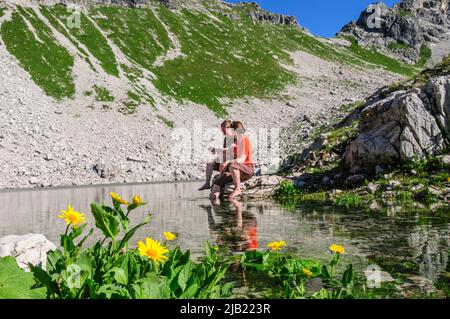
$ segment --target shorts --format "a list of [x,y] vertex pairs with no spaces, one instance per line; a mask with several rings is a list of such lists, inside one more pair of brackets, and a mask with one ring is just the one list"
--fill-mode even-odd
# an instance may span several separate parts
[[220,176],[214,183],[216,185],[220,186],[221,188],[225,186],[226,184],[234,182],[230,172],[228,171],[231,169],[238,169],[240,173],[241,182],[248,180],[254,175],[254,167],[255,166],[246,164],[240,163],[232,163],[226,168],[225,173]]

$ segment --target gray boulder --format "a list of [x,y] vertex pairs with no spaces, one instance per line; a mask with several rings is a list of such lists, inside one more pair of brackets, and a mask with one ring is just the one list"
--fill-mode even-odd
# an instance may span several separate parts
[[352,173],[361,172],[373,173],[374,167],[380,165],[396,164],[416,158],[423,158],[429,155],[434,155],[450,146],[450,76],[447,75],[432,79],[421,89],[415,89],[408,91],[395,92],[383,99],[375,97],[367,103],[361,114],[358,137],[347,146],[343,156],[343,163]]

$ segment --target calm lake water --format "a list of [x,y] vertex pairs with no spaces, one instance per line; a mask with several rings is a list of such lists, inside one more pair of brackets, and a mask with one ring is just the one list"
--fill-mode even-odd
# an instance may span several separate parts
[[[178,235],[177,243],[184,249],[190,249],[195,256],[202,254],[205,240],[220,245],[225,245],[235,252],[239,252],[254,248],[264,249],[271,240],[286,240],[289,251],[303,257],[311,257],[325,261],[330,259],[329,245],[335,242],[346,247],[343,263],[352,262],[361,276],[368,265],[376,265],[396,278],[396,283],[382,286],[390,296],[407,297],[422,297],[432,293],[442,296],[448,295],[450,283],[450,211],[422,212],[412,209],[386,208],[375,210],[366,208],[350,209],[343,208],[339,209],[325,206],[285,205],[270,200],[260,201],[225,202],[218,206],[212,205],[208,198],[208,193],[196,191],[200,183],[185,182],[181,183],[170,183],[98,186],[11,191],[0,191],[0,237],[14,234],[41,233],[55,243],[59,243],[59,234],[65,231],[65,223],[57,217],[62,209],[66,209],[69,202],[78,211],[86,213],[89,224],[94,225],[89,206],[93,202],[111,204],[109,192],[116,192],[126,199],[131,199],[133,195],[139,195],[148,205],[133,212],[132,220],[137,223],[150,211],[153,216],[152,222],[134,235],[133,243],[146,237],[162,239],[162,231],[171,231]],[[98,232],[89,240],[93,241],[101,237]]]

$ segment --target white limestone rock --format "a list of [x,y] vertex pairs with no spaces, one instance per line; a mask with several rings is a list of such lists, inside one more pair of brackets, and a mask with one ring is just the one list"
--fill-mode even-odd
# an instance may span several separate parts
[[0,238],[0,257],[12,256],[17,262],[19,266],[26,271],[29,271],[28,262],[36,266],[41,265],[45,270],[47,254],[49,251],[56,250],[57,246],[45,238],[47,237],[40,234],[34,234],[30,233],[25,235],[11,235]]

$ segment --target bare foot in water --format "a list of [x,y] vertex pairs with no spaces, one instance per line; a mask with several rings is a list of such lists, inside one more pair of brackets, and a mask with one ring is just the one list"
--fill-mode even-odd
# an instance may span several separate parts
[[237,196],[241,195],[241,190],[234,190],[231,194],[230,192],[229,199],[232,199],[236,197]]
[[205,184],[198,189],[199,191],[206,190],[210,190],[211,188],[211,186]]

